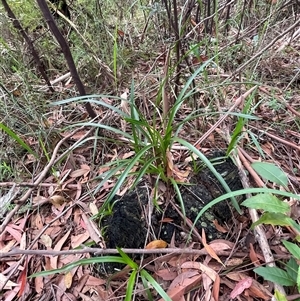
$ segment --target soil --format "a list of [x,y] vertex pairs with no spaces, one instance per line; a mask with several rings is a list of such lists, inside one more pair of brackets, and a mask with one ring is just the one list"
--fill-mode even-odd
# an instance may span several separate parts
[[[106,236],[107,247],[112,248],[118,247],[127,248],[143,248],[146,244],[147,227],[143,213],[149,201],[149,189],[145,188],[145,184],[136,186],[135,190],[127,193],[122,197],[116,196],[114,200],[113,213],[108,219],[103,222],[103,226],[107,227]],[[180,186],[181,194],[187,218],[193,222],[202,208],[212,200],[225,193],[225,190],[209,169],[200,162],[196,162],[196,170],[189,180],[189,184]],[[177,242],[184,240],[182,235],[185,223],[178,212],[173,207],[170,202],[161,206],[159,210],[154,210],[151,223],[156,237],[150,237],[150,240],[157,239],[162,239],[169,243],[174,233]],[[227,221],[232,217],[232,210],[226,201],[222,201],[211,208],[196,222],[196,227],[200,234],[202,229],[205,228],[206,237],[210,240],[217,238],[221,238],[224,234],[218,231],[215,226],[215,222],[221,225]],[[208,156],[215,168],[223,177],[232,191],[242,189],[242,185],[239,176],[238,169],[234,164],[230,158],[225,158],[223,152],[217,151]],[[169,221],[162,223],[161,220]]]

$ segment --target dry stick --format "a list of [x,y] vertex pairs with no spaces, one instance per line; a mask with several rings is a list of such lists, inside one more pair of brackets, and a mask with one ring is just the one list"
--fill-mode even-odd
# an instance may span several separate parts
[[[88,253],[96,255],[115,254],[119,254],[118,249],[110,249],[92,248],[84,247],[83,249],[79,250],[56,251],[52,250],[25,250],[14,248],[9,252],[4,253],[0,253],[0,258],[9,257],[17,255],[27,255],[50,256],[72,255],[79,254],[84,254]],[[122,252],[123,251],[127,254],[184,254],[205,255],[209,255],[205,249],[200,250],[187,248],[173,248],[151,249],[132,249],[122,248]],[[220,256],[228,256],[232,251],[215,250],[216,254]],[[238,252],[233,254],[238,257],[244,257],[249,254],[242,252]]]
[[[47,250],[25,250],[17,248],[13,248],[11,251],[3,253],[0,252],[0,257],[2,261],[5,258],[11,258],[15,256],[22,255],[52,256],[73,255],[80,254],[84,254],[88,253],[96,255],[119,254],[118,250],[116,249],[88,248],[86,247],[80,250],[57,251]],[[151,249],[133,249],[121,248],[127,254],[168,254],[164,256],[170,256],[178,254],[188,254],[204,256],[209,255],[205,249],[200,250],[187,248],[173,248]],[[214,250],[218,256],[227,256],[231,255],[232,251]],[[236,257],[245,257],[250,254],[243,252],[235,252],[234,255]],[[284,259],[289,259],[292,257],[289,255],[279,255],[275,254],[274,257]],[[164,261],[168,261],[164,257]]]
[[[265,261],[269,267],[275,267],[275,260],[273,255],[270,249],[266,235],[262,225],[259,225],[255,226],[254,231],[255,237],[259,244],[261,250],[264,256]],[[252,175],[254,171],[249,163],[243,155],[240,149],[238,149],[238,155],[244,166]],[[245,189],[250,187],[249,186],[248,179],[244,170],[240,168],[240,172],[242,180],[243,185]],[[257,211],[254,209],[252,209],[248,208],[251,219],[253,223],[257,221],[259,219]],[[276,289],[280,292],[285,296],[286,296],[283,286],[280,285],[275,283],[274,285]],[[263,182],[261,180],[260,185],[261,186],[265,186]],[[247,198],[253,197],[249,194],[247,194]],[[274,298],[273,296],[272,301]]]
[[297,22],[292,25],[282,33],[274,38],[271,42],[262,49],[247,61],[234,71],[230,78],[236,75],[248,65],[260,56],[266,51],[270,48],[281,38],[292,30],[299,25],[300,25],[300,18]]
[[[86,94],[84,86],[78,74],[72,55],[69,47],[65,39],[59,30],[49,9],[47,5],[45,0],[37,0],[37,2],[49,27],[51,31],[59,43],[64,55],[71,73],[72,77],[77,88],[81,96],[85,96]],[[85,102],[85,107],[90,117],[93,118],[97,117],[97,115],[89,102]]]
[[[3,253],[0,252],[0,259],[4,258],[9,257],[20,255],[26,255],[49,256],[56,256],[69,255],[84,254],[88,253],[96,255],[119,254],[118,249],[112,249],[92,248],[84,247],[83,249],[79,250],[56,251],[52,250],[25,250],[17,248],[13,248],[11,251]],[[180,254],[204,255],[209,255],[207,251],[203,249],[177,248],[148,249],[135,249],[121,248],[127,254]],[[214,250],[218,256],[227,256],[231,255],[232,251]],[[234,255],[236,257],[244,257],[250,254],[243,252],[235,252]],[[283,259],[289,259],[292,257],[289,255],[275,255],[273,256]]]
[[[33,183],[25,182],[18,183],[12,182],[1,182],[0,185],[0,187],[9,187],[15,185],[17,187],[35,187],[37,186]],[[39,186],[42,187],[46,187],[59,186],[62,184],[58,183],[40,183]],[[67,183],[66,188],[74,189],[72,188],[76,188],[79,186],[76,184],[68,184]]]
[[255,171],[251,166],[246,158],[246,157],[248,154],[240,147],[238,147],[239,156],[243,164],[243,165],[247,170],[253,178],[255,182],[259,187],[263,187],[265,186],[263,182],[256,172]]
[[209,137],[212,132],[227,118],[230,112],[233,112],[234,109],[239,106],[242,101],[254,91],[257,87],[258,86],[254,86],[238,98],[235,102],[223,116],[219,118],[219,119],[205,134],[201,136],[201,138],[194,143],[194,146],[200,144]]

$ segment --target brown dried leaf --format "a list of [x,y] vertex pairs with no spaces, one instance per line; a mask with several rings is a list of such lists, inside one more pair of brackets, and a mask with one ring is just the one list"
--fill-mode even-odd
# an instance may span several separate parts
[[105,279],[103,279],[92,276],[89,275],[88,279],[87,280],[86,285],[91,286],[98,286],[103,285],[107,283],[107,280]]
[[122,159],[126,159],[131,157],[135,155],[135,152],[133,151],[129,151],[131,152],[125,153],[122,157]]
[[213,220],[213,223],[215,227],[217,230],[218,231],[222,233],[227,233],[228,231],[229,230],[225,228],[219,224],[217,220]]
[[148,244],[147,245],[145,248],[146,249],[153,249],[166,248],[167,246],[167,242],[164,241],[160,239],[161,240],[156,240],[152,241]]
[[199,262],[199,266],[202,272],[206,274],[212,281],[215,281],[216,280],[217,274],[214,270],[207,266]]
[[268,291],[266,287],[255,280],[253,279],[251,287],[249,289],[251,295],[256,298],[260,298],[264,300],[271,300],[271,299],[273,295]]
[[50,248],[52,247],[52,240],[49,235],[45,234],[44,234],[42,235],[41,236],[40,241],[43,245],[44,244],[45,247]]
[[230,298],[234,299],[235,298],[244,292],[245,289],[249,288],[252,284],[252,278],[248,277],[239,281],[235,286],[230,295]]
[[84,233],[74,236],[72,234],[71,239],[71,246],[73,249],[76,248],[86,241],[90,236],[88,232],[86,230]]
[[22,237],[20,232],[14,229],[14,225],[12,224],[10,224],[6,226],[5,231],[7,231],[19,244],[21,241],[21,239]]
[[222,239],[213,241],[209,244],[213,249],[216,252],[228,250],[231,250],[233,248],[234,244],[228,241],[224,240],[220,240]]
[[[184,294],[200,284],[202,277],[197,271],[190,271],[179,274],[175,279],[174,279],[168,289],[167,293],[173,301],[179,301],[184,300],[183,298]],[[163,301],[163,299],[158,300]]]
[[[55,246],[54,249],[56,251],[60,251],[63,245],[68,238],[71,232],[71,230],[69,230],[58,242]],[[57,269],[58,256],[54,256],[56,257],[51,257],[50,260],[50,264],[52,269]]]
[[212,247],[206,243],[206,237],[204,229],[202,227],[202,242],[205,249],[211,257],[218,261],[218,262],[224,266],[224,265],[214,250],[213,247]]
[[35,220],[34,221],[37,228],[37,229],[41,230],[43,228],[43,224],[41,216],[38,212],[35,217]]
[[81,168],[74,171],[70,173],[70,177],[73,178],[77,178],[82,176],[86,177],[89,173],[90,171],[90,167],[87,165],[81,165]]
[[249,250],[250,248],[249,255],[250,259],[252,262],[256,267],[259,266],[260,266],[260,262],[255,251],[253,247],[253,245],[251,242],[250,245]]
[[171,281],[175,279],[178,275],[179,274],[175,271],[171,271],[170,269],[161,269],[155,272],[155,274],[161,278],[166,281]]
[[71,287],[72,283],[73,277],[71,273],[72,272],[69,272],[65,274],[64,277],[64,281],[66,288],[70,289],[69,288]]
[[174,169],[173,161],[173,157],[171,152],[169,151],[166,152],[167,162],[167,177],[171,178],[172,176],[173,178],[173,167]]
[[219,300],[220,284],[220,278],[218,274],[217,273],[216,278],[213,285],[212,294],[215,300],[217,301]]
[[241,258],[231,258],[226,262],[226,266],[228,267],[233,266],[237,266],[243,264],[244,260]]
[[63,196],[59,195],[52,195],[54,196],[50,197],[50,201],[55,207],[55,208],[59,209],[60,207],[61,206],[67,201]]
[[26,286],[27,282],[27,278],[28,262],[28,257],[26,257],[26,259],[24,263],[24,267],[23,270],[22,270],[18,280],[20,287],[20,289],[18,293],[18,297],[21,297],[24,293]]

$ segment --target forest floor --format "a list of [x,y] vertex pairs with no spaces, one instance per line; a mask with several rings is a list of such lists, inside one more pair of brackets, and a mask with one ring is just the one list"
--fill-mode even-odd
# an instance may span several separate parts
[[[293,262],[295,269],[299,266],[299,258],[285,249],[281,241],[296,242],[298,233],[284,222],[263,225],[258,233],[250,227],[261,212],[241,206],[241,215],[231,206],[231,219],[222,225],[214,220],[214,226],[221,235],[209,239],[205,230],[194,229],[189,238],[194,220],[186,221],[176,200],[176,190],[168,181],[171,177],[175,182],[189,184],[193,162],[191,147],[179,143],[182,139],[207,156],[216,149],[226,152],[231,145],[230,157],[238,169],[237,173],[243,187],[269,188],[292,193],[296,196],[300,194],[300,33],[299,26],[286,30],[300,21],[283,23],[280,33],[266,40],[258,50],[248,55],[255,41],[247,36],[241,39],[244,48],[223,56],[222,49],[229,44],[230,38],[219,41],[217,45],[220,64],[212,63],[215,57],[191,52],[189,63],[181,62],[178,86],[179,92],[175,95],[176,72],[168,78],[166,70],[176,69],[175,55],[169,60],[168,42],[154,44],[145,51],[142,41],[147,30],[138,36],[119,29],[115,47],[132,46],[130,53],[126,53],[126,66],[115,71],[100,62],[101,72],[89,78],[87,65],[78,63],[79,72],[89,93],[94,95],[80,101],[73,99],[79,95],[68,70],[51,69],[50,78],[56,93],[51,93],[43,83],[29,84],[19,78],[17,72],[4,75],[1,84],[1,100],[4,106],[1,110],[0,215],[0,300],[166,300],[162,291],[173,301],[196,300],[270,300],[276,290],[286,294],[289,300],[300,300],[299,271],[290,272],[299,280],[292,285],[280,286],[261,277],[252,270],[270,263],[285,268],[288,262]],[[115,248],[107,249],[106,230],[98,219],[109,216],[113,209],[106,206],[100,215],[101,208],[112,192],[121,197],[127,197],[140,174],[144,180],[152,206],[144,205],[141,219],[147,235],[143,248],[122,248],[132,259],[126,259],[127,266],[108,274],[100,267],[105,256],[110,263],[121,252]],[[144,135],[158,133],[165,138],[164,104],[168,103],[170,112],[184,87],[191,96],[182,102],[174,117],[172,134],[179,139],[171,142],[163,157],[167,159],[160,165],[154,152],[148,158],[156,168],[142,172],[148,161],[134,161],[138,152],[129,137],[133,137],[134,122],[122,114],[132,114],[129,102],[134,94],[135,107],[145,123],[138,130],[144,129]],[[150,217],[156,207],[164,208],[169,201],[181,212],[182,224],[177,226],[182,237],[174,236],[167,242],[156,236]],[[251,165],[256,162],[272,163],[277,166],[288,179],[288,184],[284,187],[261,176]],[[291,208],[287,216],[299,224],[300,220],[300,205],[296,198],[286,197],[281,199]],[[191,68],[196,72],[204,64],[206,69],[194,78],[194,90],[187,85]],[[91,123],[82,101],[90,101],[97,116]],[[157,224],[173,224],[173,218],[164,214]],[[159,166],[163,168],[167,181],[160,176]],[[199,29],[195,34],[202,36],[204,32]],[[124,182],[118,181],[126,173]],[[248,69],[253,61],[257,64]],[[192,117],[195,110],[199,116]],[[115,172],[106,178],[111,170]]]

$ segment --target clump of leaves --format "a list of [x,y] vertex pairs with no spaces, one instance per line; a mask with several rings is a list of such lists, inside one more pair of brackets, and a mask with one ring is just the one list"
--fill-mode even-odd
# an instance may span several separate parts
[[[260,224],[270,224],[274,226],[287,226],[292,228],[297,234],[295,238],[296,241],[300,242],[300,225],[290,217],[287,215],[290,210],[290,206],[272,194],[263,193],[265,194],[258,194],[248,199],[241,204],[247,207],[259,210],[263,210],[263,213],[259,220],[252,224],[252,228]],[[292,257],[288,262],[284,264],[284,268],[274,267],[259,267],[254,269],[255,272],[266,280],[285,286],[296,286],[299,294],[300,292],[300,247],[295,243],[283,240],[282,242],[285,247],[290,253]],[[283,187],[287,187],[288,180],[286,174],[279,168],[273,164],[258,162],[251,165],[261,177],[262,176],[265,180],[273,182]],[[276,291],[277,300],[287,300]]]

